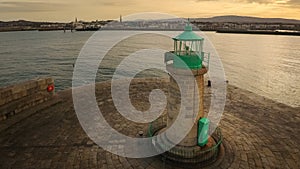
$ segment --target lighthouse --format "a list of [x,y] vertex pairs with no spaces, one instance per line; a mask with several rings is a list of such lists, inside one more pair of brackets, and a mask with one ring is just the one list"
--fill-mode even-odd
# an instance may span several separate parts
[[[189,22],[187,23],[182,33],[173,38],[174,46],[173,51],[165,52],[165,60],[166,68],[169,74],[168,94],[166,122],[166,126],[155,133],[155,135],[161,135],[155,143],[155,147],[159,149],[163,149],[172,145],[171,137],[176,137],[177,132],[171,132],[167,134],[162,134],[175,123],[179,115],[179,112],[183,113],[187,118],[193,118],[194,120],[190,122],[192,126],[191,130],[187,133],[183,139],[177,144],[163,154],[166,158],[174,161],[188,163],[200,163],[204,161],[207,161],[213,157],[216,157],[217,151],[216,141],[208,135],[209,125],[209,120],[206,118],[207,114],[204,110],[204,75],[208,72],[209,66],[209,60],[210,54],[205,52],[203,48],[204,44],[204,38],[193,32],[192,27]],[[187,124],[179,123],[183,126]]]

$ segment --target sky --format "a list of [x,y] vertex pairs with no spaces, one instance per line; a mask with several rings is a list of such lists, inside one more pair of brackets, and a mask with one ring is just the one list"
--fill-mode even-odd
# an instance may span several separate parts
[[124,16],[136,13],[149,12],[160,12],[187,18],[208,17],[226,15],[234,15],[249,16],[273,18],[283,18],[300,19],[300,0],[0,0],[0,20],[17,20],[22,19],[36,21],[73,21],[76,16],[80,20],[84,20],[88,21],[95,20],[118,19],[120,15]]

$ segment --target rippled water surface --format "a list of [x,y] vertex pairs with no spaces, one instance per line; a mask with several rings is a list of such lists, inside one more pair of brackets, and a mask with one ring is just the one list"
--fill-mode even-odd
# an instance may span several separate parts
[[[212,42],[219,54],[222,60],[227,78],[231,84],[269,98],[292,106],[299,107],[300,103],[300,37],[292,36],[258,35],[224,34],[219,34],[212,32],[205,32],[210,41]],[[61,90],[71,87],[71,82],[73,70],[73,66],[81,49],[93,32],[86,32],[64,33],[60,31],[48,32],[41,32],[34,31],[30,32],[6,32],[0,33],[0,86],[5,86],[29,79],[42,76],[50,76],[54,77],[57,90]],[[166,38],[156,37],[154,41],[152,36],[146,36],[146,38],[138,38],[123,42],[108,54],[108,62],[103,63],[97,74],[97,81],[101,81],[109,79],[114,71],[115,66],[113,61],[109,61],[109,56],[125,56],[133,52],[129,49],[137,49],[141,46],[145,47],[159,44],[159,46],[167,50],[172,48],[172,42]],[[150,76],[166,76],[151,70],[146,73]],[[139,61],[137,58],[137,66]]]

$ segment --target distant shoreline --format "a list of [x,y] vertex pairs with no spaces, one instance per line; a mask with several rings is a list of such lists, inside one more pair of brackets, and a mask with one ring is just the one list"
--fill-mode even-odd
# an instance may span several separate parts
[[272,35],[283,35],[296,36],[300,36],[300,31],[296,32],[295,30],[295,32],[291,32],[277,31],[260,30],[216,30],[216,33],[225,33],[242,34],[255,34]]
[[[267,35],[281,35],[296,36],[300,36],[300,31],[298,32],[289,32],[279,31],[261,30],[200,30],[205,32],[209,31],[219,33],[241,34],[248,34]],[[139,29],[135,28],[129,29],[109,29],[105,28],[107,29],[101,29],[98,31],[122,31],[120,30],[129,31],[182,31],[182,29]],[[0,32],[13,32],[32,31],[40,31],[44,32],[49,31],[65,31],[62,29],[51,29],[47,30],[31,29],[21,29],[19,30],[13,29],[11,30],[0,30]],[[82,32],[86,30],[82,30],[78,32]],[[69,30],[64,30],[67,31],[71,31]],[[87,30],[85,31],[89,31],[91,30]]]

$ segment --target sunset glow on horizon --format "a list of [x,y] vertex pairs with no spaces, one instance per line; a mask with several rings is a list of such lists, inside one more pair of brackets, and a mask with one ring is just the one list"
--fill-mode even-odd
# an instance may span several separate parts
[[0,0],[0,20],[17,20],[22,19],[40,21],[72,21],[76,17],[80,20],[99,20],[114,19],[118,18],[121,13],[124,16],[135,13],[148,12],[159,12],[166,13],[180,17],[188,17],[197,18],[218,16],[225,15],[234,15],[260,17],[271,18],[277,18],[300,19],[300,0],[184,0],[167,0],[163,1],[159,0],[154,0],[150,1],[146,0],[87,0],[83,1],[79,0],[67,0],[63,1],[57,0],[48,1],[42,0]]

